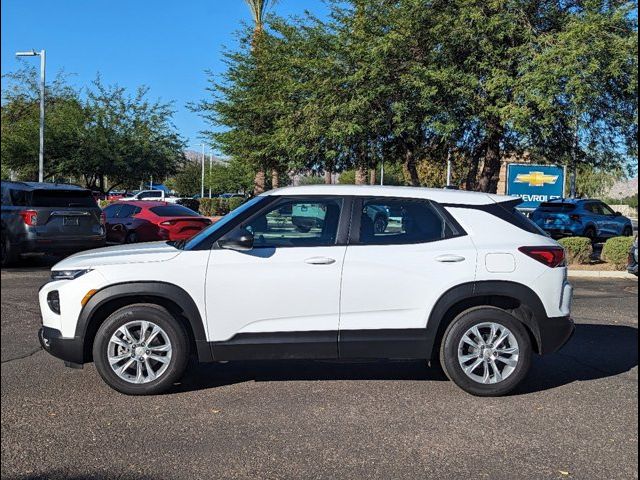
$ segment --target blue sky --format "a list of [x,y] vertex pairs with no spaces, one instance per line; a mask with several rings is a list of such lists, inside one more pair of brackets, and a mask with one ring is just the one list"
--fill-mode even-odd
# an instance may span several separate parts
[[[236,44],[234,33],[240,26],[242,21],[251,21],[249,12],[244,0],[27,0],[2,0],[1,5],[1,74],[17,69],[16,50],[43,49],[47,50],[47,74],[51,79],[60,69],[73,75],[71,82],[78,86],[88,85],[99,71],[105,83],[116,84],[133,89],[141,84],[149,85],[151,97],[176,102],[175,124],[191,148],[198,149],[198,131],[208,128],[203,120],[185,107],[187,103],[204,98],[206,83],[205,70],[223,72],[222,55],[223,46],[233,48]],[[320,17],[327,13],[327,6],[320,0],[279,0],[273,11],[284,16],[301,14],[307,9]],[[25,61],[37,63],[37,59],[29,59]]]

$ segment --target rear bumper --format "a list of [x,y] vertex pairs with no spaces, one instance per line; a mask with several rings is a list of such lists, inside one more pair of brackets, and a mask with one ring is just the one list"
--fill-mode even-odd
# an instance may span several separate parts
[[575,332],[575,325],[570,316],[562,317],[545,318],[538,321],[539,335],[539,353],[542,355],[553,353],[558,351],[568,342]]
[[38,332],[38,338],[43,349],[55,357],[59,358],[67,362],[80,365],[84,363],[84,347],[82,339],[78,337],[68,338],[63,338],[60,331],[43,325]]
[[104,247],[106,244],[106,236],[90,236],[92,237],[70,238],[61,237],[48,239],[44,238],[29,238],[22,241],[20,245],[22,253],[45,253],[68,252],[72,252]]

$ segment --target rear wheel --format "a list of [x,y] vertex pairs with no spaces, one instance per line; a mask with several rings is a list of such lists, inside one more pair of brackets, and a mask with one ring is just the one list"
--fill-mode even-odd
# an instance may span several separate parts
[[128,232],[125,238],[125,243],[128,244],[137,243],[139,240],[138,234],[135,232]]
[[629,237],[633,235],[633,229],[630,227],[628,226],[624,228],[622,236]]
[[587,227],[584,232],[584,237],[589,238],[593,244],[597,241],[597,233],[595,228],[593,227]]
[[532,349],[531,340],[523,324],[504,310],[493,307],[482,307],[463,312],[449,326],[444,336],[440,352],[441,364],[447,376],[461,388],[472,395],[489,397],[505,395],[518,386],[526,376],[530,368]]
[[121,308],[112,314],[99,328],[94,341],[93,356],[97,370],[106,383],[115,390],[128,395],[150,395],[164,392],[180,379],[187,365],[189,353],[189,347],[187,334],[182,325],[169,311],[162,307],[150,304],[138,304]]

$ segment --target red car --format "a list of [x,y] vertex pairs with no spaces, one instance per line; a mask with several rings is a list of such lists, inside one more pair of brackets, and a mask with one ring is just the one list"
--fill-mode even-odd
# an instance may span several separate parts
[[114,202],[103,210],[106,217],[107,243],[130,243],[163,240],[180,240],[189,238],[211,224],[211,220],[202,216],[190,209],[183,206],[165,202],[147,201]]

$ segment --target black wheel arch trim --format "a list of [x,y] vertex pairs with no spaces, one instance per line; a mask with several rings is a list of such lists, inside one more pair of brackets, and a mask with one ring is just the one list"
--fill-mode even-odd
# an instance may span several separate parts
[[119,299],[149,296],[162,298],[176,304],[182,311],[191,328],[197,351],[199,361],[204,362],[213,361],[211,351],[206,336],[203,320],[193,298],[182,288],[174,284],[157,281],[141,281],[137,282],[126,282],[109,285],[95,293],[81,310],[75,332],[75,337],[84,339],[89,326],[96,313],[108,302]]
[[440,336],[447,325],[442,324],[446,321],[446,314],[458,304],[475,300],[484,297],[507,297],[515,299],[528,309],[530,315],[521,315],[517,318],[526,325],[534,337],[536,350],[540,353],[549,353],[561,347],[553,344],[557,343],[546,332],[554,327],[554,325],[547,325],[554,319],[549,319],[543,304],[537,294],[530,288],[520,283],[508,281],[481,281],[462,284],[454,287],[447,291],[439,298],[431,312],[427,324],[428,347],[432,349],[428,352],[428,358],[433,358],[433,354]]

